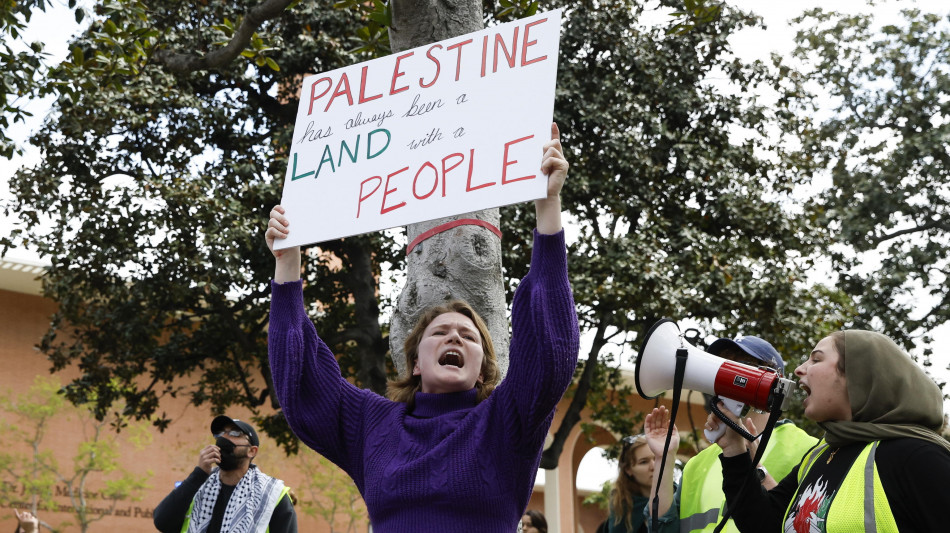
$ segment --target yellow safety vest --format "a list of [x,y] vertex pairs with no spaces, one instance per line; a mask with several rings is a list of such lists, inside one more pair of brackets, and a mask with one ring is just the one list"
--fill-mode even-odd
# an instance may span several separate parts
[[[722,467],[719,457],[722,449],[717,445],[713,444],[689,460],[685,465],[681,485],[680,510],[680,533],[712,532],[720,520],[725,509],[725,496],[722,490]],[[762,463],[774,479],[780,480],[790,473],[804,456],[819,441],[791,423],[786,423],[776,426],[763,454]],[[739,533],[731,518],[724,528],[724,532]]]
[[[189,527],[194,505],[194,500],[193,498],[186,514],[184,522],[180,533],[187,533],[188,527]],[[276,501],[275,508],[279,505],[282,500],[289,492],[290,488],[285,485]],[[269,525],[266,531],[269,532]]]
[[[825,528],[826,533],[861,533],[865,532],[898,533],[898,529],[879,476],[875,461],[876,451],[881,441],[875,441],[868,444],[857,457],[845,477],[841,485],[834,495],[827,514]],[[786,511],[783,523],[788,520],[788,516],[800,490],[802,481],[815,462],[829,446],[823,442],[803,460],[798,473],[799,486]]]

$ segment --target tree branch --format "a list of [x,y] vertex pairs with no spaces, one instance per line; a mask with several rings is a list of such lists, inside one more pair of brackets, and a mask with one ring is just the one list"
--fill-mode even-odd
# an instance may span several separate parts
[[241,22],[228,44],[221,48],[204,55],[181,53],[165,50],[157,50],[152,58],[168,71],[174,73],[183,74],[203,70],[213,70],[229,64],[245,50],[250,42],[253,35],[263,23],[281,14],[295,0],[265,0],[249,10]]
[[939,228],[946,229],[950,228],[950,223],[943,219],[935,219],[928,223],[915,226],[911,228],[896,231],[892,233],[882,235],[871,239],[871,242],[875,247],[883,242],[897,238],[908,234],[922,232],[935,228]]
[[938,304],[931,309],[931,311],[926,314],[924,320],[940,315],[943,310],[947,309],[948,304],[950,304],[950,292],[947,292]]

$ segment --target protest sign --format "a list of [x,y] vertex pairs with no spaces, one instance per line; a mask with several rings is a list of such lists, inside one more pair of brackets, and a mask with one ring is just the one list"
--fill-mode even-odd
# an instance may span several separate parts
[[281,202],[291,223],[289,238],[277,242],[277,248],[313,243],[545,197],[547,178],[539,172],[543,144],[549,140],[554,101],[561,13],[557,10],[317,75],[304,78]]

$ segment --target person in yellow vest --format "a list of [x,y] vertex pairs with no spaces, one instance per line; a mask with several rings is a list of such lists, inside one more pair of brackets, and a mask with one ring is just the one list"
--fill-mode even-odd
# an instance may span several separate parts
[[266,533],[297,533],[297,520],[288,487],[281,481],[263,473],[251,461],[259,454],[259,437],[253,427],[246,422],[221,415],[212,420],[211,433],[216,439],[215,444],[207,446],[200,451],[198,464],[188,478],[179,484],[154,510],[153,521],[156,528],[163,533]]
[[[675,429],[670,448],[659,494],[658,533],[691,532],[712,532],[722,517],[725,499],[722,487],[723,476],[719,456],[722,449],[714,443],[686,462],[680,486],[675,489],[672,480],[672,466],[679,440]],[[776,478],[780,479],[790,472],[818,441],[806,433],[789,420],[782,420],[776,425],[757,470],[759,477],[757,482],[768,488],[776,485]],[[756,366],[767,366],[784,375],[785,365],[784,360],[770,343],[756,336],[741,336],[734,339],[723,338],[711,343],[707,352],[735,362]],[[658,462],[653,471],[658,472],[670,420],[666,407],[659,407],[646,416],[645,432]],[[753,427],[764,428],[769,414],[749,411]],[[730,519],[722,531],[737,532],[736,526]],[[651,501],[646,507],[646,523],[651,526]],[[651,499],[656,491],[657,480],[654,475]]]
[[[722,447],[723,485],[729,504],[735,502],[734,518],[742,531],[798,533],[925,532],[947,531],[950,524],[950,443],[938,434],[944,423],[943,398],[939,387],[888,337],[871,331],[845,330],[820,340],[806,361],[794,371],[806,396],[803,415],[817,422],[826,431],[822,442],[787,476],[768,492],[754,482],[749,455],[743,439],[729,428],[717,442]],[[719,422],[711,417],[706,422],[708,427],[718,427]]]

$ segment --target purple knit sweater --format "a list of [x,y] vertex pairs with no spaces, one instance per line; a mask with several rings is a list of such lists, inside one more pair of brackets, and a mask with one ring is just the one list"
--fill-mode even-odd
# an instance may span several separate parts
[[564,234],[536,235],[530,270],[517,289],[512,308],[512,334],[508,375],[487,400],[475,405],[476,390],[442,394],[416,394],[414,409],[354,386],[343,379],[333,354],[319,337],[304,308],[301,282],[273,283],[269,338],[269,356],[276,392],[284,414],[298,438],[339,466],[353,478],[365,501],[375,533],[473,532],[484,533],[513,533],[531,495],[543,444],[557,404],[572,379],[579,348],[577,316],[567,275]]

